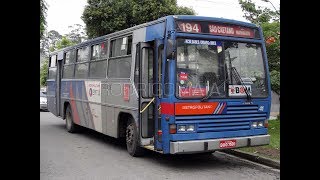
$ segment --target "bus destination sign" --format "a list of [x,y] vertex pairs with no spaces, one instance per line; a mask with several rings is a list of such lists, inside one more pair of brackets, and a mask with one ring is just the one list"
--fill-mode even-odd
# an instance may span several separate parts
[[180,30],[184,32],[200,33],[203,31],[201,31],[201,27],[200,23],[192,22],[182,22],[178,21],[177,23]]
[[243,27],[239,26],[228,25],[216,24],[209,24],[209,31],[211,34],[218,35],[232,36],[239,37],[254,38],[254,33],[253,29]]
[[187,21],[177,21],[177,27],[178,31],[182,32],[191,33],[203,33],[215,35],[224,36],[240,37],[245,38],[255,38],[255,33],[253,28],[244,27],[244,26],[235,25],[218,23],[205,22],[199,23],[201,22]]

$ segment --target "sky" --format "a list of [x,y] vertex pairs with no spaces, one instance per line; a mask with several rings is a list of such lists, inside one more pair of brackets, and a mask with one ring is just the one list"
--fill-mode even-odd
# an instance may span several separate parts
[[[47,18],[46,16],[47,26],[47,31],[54,30],[58,31],[59,33],[63,35],[69,32],[68,26],[72,25],[77,24],[85,25],[81,18],[84,8],[87,3],[87,0],[45,0],[48,5]],[[177,0],[177,4],[180,6],[184,6],[193,8],[199,16],[219,17],[249,22],[241,16],[245,15],[244,14],[237,0]],[[259,5],[273,9],[272,4],[259,0],[251,0]],[[270,0],[277,9],[279,8],[280,4],[280,0]]]

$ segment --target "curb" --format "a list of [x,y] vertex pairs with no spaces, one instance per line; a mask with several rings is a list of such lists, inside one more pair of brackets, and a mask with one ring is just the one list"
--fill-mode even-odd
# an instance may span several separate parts
[[234,150],[228,149],[230,150],[224,150],[223,152],[241,157],[248,160],[256,162],[262,164],[278,169],[280,169],[280,161],[275,160],[268,158],[256,155],[256,154],[245,152],[238,150]]

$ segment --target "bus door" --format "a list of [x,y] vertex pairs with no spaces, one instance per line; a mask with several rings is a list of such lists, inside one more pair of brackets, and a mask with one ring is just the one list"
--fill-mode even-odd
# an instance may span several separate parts
[[61,116],[61,108],[62,106],[60,105],[61,99],[61,81],[63,65],[64,54],[63,52],[59,52],[57,58],[57,65],[56,82],[56,88],[55,92],[56,92],[55,96],[56,96],[55,100],[56,110],[56,116]]
[[153,87],[155,83],[154,68],[155,64],[154,57],[154,42],[141,42],[137,44],[137,54],[136,71],[138,67],[139,74],[138,78],[139,100],[139,113],[140,111],[139,120],[139,127],[141,137],[140,139],[141,145],[147,146],[148,145],[153,145],[155,128],[154,129],[155,123],[155,101],[154,91]]

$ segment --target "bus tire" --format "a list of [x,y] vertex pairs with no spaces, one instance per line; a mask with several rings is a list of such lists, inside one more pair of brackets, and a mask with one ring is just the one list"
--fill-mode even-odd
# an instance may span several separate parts
[[78,131],[80,127],[76,124],[73,121],[72,110],[70,106],[71,105],[68,105],[66,111],[66,128],[69,133],[74,133]]
[[141,146],[140,148],[139,133],[137,132],[137,128],[135,122],[131,119],[130,118],[127,124],[126,133],[126,140],[127,150],[130,155],[134,157],[142,156],[144,154],[144,150]]

